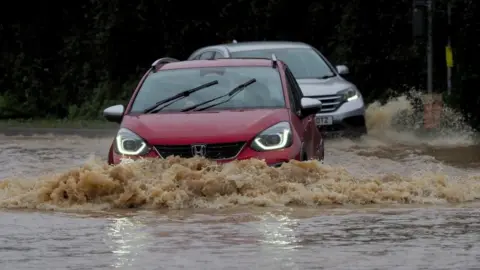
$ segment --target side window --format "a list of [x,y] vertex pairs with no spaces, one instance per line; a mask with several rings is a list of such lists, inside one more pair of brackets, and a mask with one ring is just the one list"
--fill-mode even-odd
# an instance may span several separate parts
[[287,66],[285,70],[285,72],[286,76],[289,87],[289,95],[291,95],[291,98],[295,106],[295,110],[296,112],[300,109],[301,105],[300,101],[302,96],[300,91],[301,91],[296,80],[290,71]]
[[215,53],[214,51],[206,51],[208,52],[204,52],[203,55],[202,53],[199,59],[204,60],[208,60],[213,59],[213,57]]
[[224,58],[224,55],[223,54],[219,52],[215,52],[215,54],[213,58],[214,59]]

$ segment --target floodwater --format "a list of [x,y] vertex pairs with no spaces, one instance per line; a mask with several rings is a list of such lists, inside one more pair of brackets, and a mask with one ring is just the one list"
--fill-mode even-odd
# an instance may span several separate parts
[[317,269],[436,269],[480,269],[480,148],[460,129],[434,137],[423,137],[410,130],[397,130],[392,125],[393,112],[408,108],[404,100],[397,100],[382,106],[371,106],[367,112],[371,134],[357,141],[345,139],[328,140],[325,164],[307,163],[291,163],[277,169],[268,167],[260,161],[242,161],[219,166],[201,159],[172,159],[140,162],[114,167],[105,166],[105,157],[112,137],[91,138],[68,135],[0,136],[0,269]]

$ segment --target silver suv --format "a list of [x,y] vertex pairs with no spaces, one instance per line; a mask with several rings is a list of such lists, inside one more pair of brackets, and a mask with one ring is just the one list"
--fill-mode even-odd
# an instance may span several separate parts
[[315,98],[321,101],[323,105],[321,111],[316,116],[317,126],[322,130],[333,135],[347,135],[357,137],[367,133],[365,122],[365,106],[362,95],[355,85],[341,77],[349,73],[349,69],[343,65],[334,67],[320,52],[310,45],[299,42],[280,42],[276,41],[242,42],[232,42],[234,43],[209,46],[201,48],[191,54],[188,60],[211,60],[221,58],[271,58],[273,53],[280,60],[286,63],[296,79],[305,96]]

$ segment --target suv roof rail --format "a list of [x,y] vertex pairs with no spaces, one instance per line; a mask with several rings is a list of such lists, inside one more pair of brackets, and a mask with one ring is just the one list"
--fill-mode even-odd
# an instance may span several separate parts
[[255,57],[249,56],[241,57],[243,56],[231,57],[220,57],[215,59],[215,60],[226,59],[258,59],[271,60],[272,62],[272,68],[276,68],[278,64],[278,59],[274,53],[273,55],[272,53],[271,58],[265,57]]
[[156,72],[155,71],[156,67],[161,64],[163,65],[166,64],[174,62],[179,62],[180,60],[173,58],[169,57],[166,57],[158,59],[152,63],[151,67],[152,71]]
[[258,57],[244,56],[246,57],[242,56],[239,56],[235,57],[226,57],[216,58],[219,59],[256,59],[271,60],[271,58],[263,57]]

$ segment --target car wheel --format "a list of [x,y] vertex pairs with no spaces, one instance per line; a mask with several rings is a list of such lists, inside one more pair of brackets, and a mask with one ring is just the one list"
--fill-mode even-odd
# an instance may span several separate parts
[[305,161],[315,160],[319,162],[320,164],[324,164],[324,152],[321,158],[309,159],[308,158],[307,154],[305,154],[307,153],[303,154],[301,160],[302,162]]
[[308,161],[308,157],[306,153],[304,153],[303,155],[302,153],[302,157],[301,161]]

